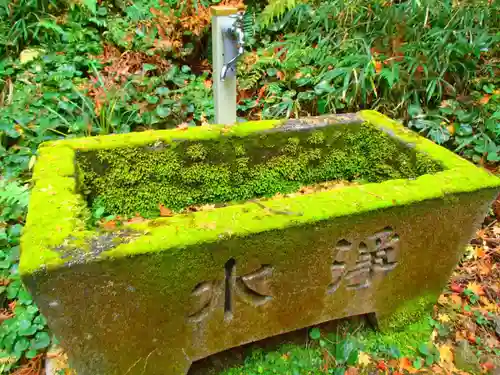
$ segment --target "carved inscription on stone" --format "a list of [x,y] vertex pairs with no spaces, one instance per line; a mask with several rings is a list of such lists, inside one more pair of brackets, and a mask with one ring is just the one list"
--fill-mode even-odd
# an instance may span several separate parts
[[188,321],[195,323],[201,322],[211,314],[219,305],[222,297],[224,300],[224,311],[225,319],[232,319],[233,303],[234,298],[238,298],[239,300],[252,306],[259,306],[269,302],[272,298],[270,290],[269,281],[272,276],[273,268],[268,265],[263,265],[257,270],[242,276],[235,276],[236,262],[231,258],[225,265],[225,277],[224,281],[213,281],[203,282],[197,285],[194,289],[191,296],[192,302],[192,313],[188,315]]
[[[343,282],[347,290],[357,290],[371,287],[373,278],[379,275],[384,275],[395,268],[397,265],[397,258],[399,254],[399,237],[390,227],[385,229],[358,242],[350,242],[344,239],[337,242],[336,249],[336,254],[331,267],[332,281],[328,288],[329,293],[335,292]],[[355,262],[352,261],[354,255]]]

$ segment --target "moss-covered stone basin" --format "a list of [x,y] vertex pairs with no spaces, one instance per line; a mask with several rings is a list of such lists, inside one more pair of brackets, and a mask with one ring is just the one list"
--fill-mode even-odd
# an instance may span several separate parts
[[[439,294],[462,250],[499,189],[499,179],[376,112],[364,111],[354,114],[285,121],[262,121],[231,126],[213,126],[66,140],[41,145],[34,173],[34,184],[26,226],[22,237],[20,274],[80,375],[185,374],[193,361],[232,347],[329,320],[374,312],[382,329],[397,329],[418,318]],[[110,214],[155,218],[108,230],[89,227],[88,219],[98,206]],[[302,195],[293,193],[305,186],[336,180],[355,181],[354,185]],[[160,204],[179,214],[158,219]],[[185,208],[209,204],[213,209],[191,212]]]

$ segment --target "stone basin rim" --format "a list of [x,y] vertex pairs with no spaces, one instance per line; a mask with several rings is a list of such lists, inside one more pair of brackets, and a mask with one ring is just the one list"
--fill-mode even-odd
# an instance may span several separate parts
[[[500,184],[499,178],[409,130],[400,124],[374,111],[362,111],[356,114],[321,116],[306,120],[302,119],[285,121],[275,120],[238,124],[233,127],[218,125],[194,128],[188,131],[176,130],[163,130],[48,142],[42,145],[40,159],[35,167],[33,196],[46,200],[60,199],[59,203],[55,202],[50,212],[39,212],[31,210],[21,242],[22,249],[25,256],[21,257],[20,270],[21,274],[65,266],[55,248],[62,245],[71,235],[81,240],[95,237],[96,232],[87,230],[79,217],[80,213],[81,197],[76,191],[77,175],[75,163],[71,161],[77,151],[151,144],[155,141],[173,142],[182,139],[211,139],[227,135],[246,136],[248,124],[260,131],[296,130],[301,127],[305,130],[320,124],[368,122],[405,145],[426,154],[441,164],[444,170],[435,174],[425,174],[413,180],[398,179],[355,186],[348,186],[329,191],[262,202],[272,213],[250,201],[240,204],[166,218],[157,218],[148,222],[130,225],[129,229],[146,235],[101,253],[92,260],[97,260],[170,250],[176,251],[201,242],[212,242],[232,236],[239,236],[322,220],[444,197],[449,194],[470,192],[488,188],[498,188]],[[302,215],[289,215],[271,214],[278,211],[302,213]],[[213,229],[213,222],[223,224]],[[308,125],[307,121],[315,121],[317,125]],[[50,216],[52,220],[41,217]],[[232,224],[225,227],[224,222]],[[44,233],[39,232],[42,225]],[[180,226],[184,230],[179,233]]]

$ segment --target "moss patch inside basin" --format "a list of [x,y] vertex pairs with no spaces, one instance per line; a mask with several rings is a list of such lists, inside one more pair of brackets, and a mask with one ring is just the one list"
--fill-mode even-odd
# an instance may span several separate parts
[[428,156],[411,148],[368,123],[359,122],[324,124],[296,127],[285,126],[266,129],[258,129],[243,136],[236,134],[209,139],[181,140],[170,142],[157,141],[145,146],[94,149],[77,152],[76,163],[82,177],[80,189],[93,209],[103,208],[107,214],[150,217],[159,216],[160,204],[176,213],[190,206],[235,202],[296,192],[303,186],[338,180],[359,182],[379,182],[390,179],[415,178],[421,175],[441,171],[442,167]]

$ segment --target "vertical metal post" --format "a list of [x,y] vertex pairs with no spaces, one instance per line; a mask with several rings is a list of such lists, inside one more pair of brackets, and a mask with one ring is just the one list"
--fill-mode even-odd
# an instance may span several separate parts
[[[232,28],[235,21],[235,17],[240,9],[236,7],[218,6],[211,6],[212,22],[212,51],[213,73],[213,90],[215,105],[215,120],[216,124],[234,124],[236,121],[236,94],[236,76],[235,72],[231,72],[221,79],[221,73],[224,66],[232,57],[227,55],[236,53],[228,49],[228,41],[224,39],[223,34]],[[237,49],[235,44],[233,49]]]

